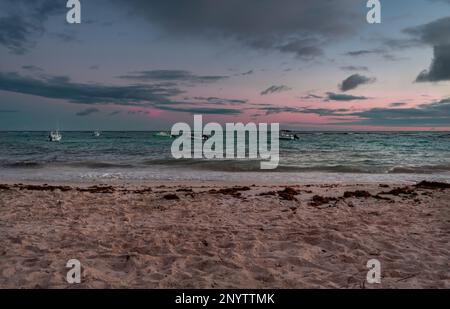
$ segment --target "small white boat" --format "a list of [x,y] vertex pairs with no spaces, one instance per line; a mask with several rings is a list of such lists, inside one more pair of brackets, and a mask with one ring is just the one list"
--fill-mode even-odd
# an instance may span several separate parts
[[291,141],[294,140],[299,139],[298,135],[293,133],[293,132],[284,130],[286,131],[280,131],[279,139],[282,140],[287,140]]
[[162,132],[155,133],[154,136],[157,137],[172,137],[172,136],[169,132],[161,131]]
[[100,137],[101,135],[100,131],[96,130],[95,132],[94,130],[93,136],[96,137]]
[[50,142],[60,142],[62,139],[62,134],[58,131],[54,131],[50,132],[48,137]]

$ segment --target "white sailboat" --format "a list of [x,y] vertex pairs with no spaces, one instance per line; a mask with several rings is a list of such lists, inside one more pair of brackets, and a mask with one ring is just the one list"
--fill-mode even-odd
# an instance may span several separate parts
[[95,132],[93,133],[94,137],[100,137],[101,135],[100,131],[99,130],[95,130],[97,131],[93,131]]
[[55,130],[57,131],[52,131],[50,132],[48,137],[50,142],[60,142],[62,139],[62,134],[58,131],[60,130]]

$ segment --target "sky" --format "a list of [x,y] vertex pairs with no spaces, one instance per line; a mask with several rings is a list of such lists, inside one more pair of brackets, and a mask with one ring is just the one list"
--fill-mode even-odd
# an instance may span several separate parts
[[280,123],[282,128],[298,130],[344,130],[383,131],[450,130],[450,0],[382,0],[382,24],[369,24],[365,18],[368,11],[365,0],[129,0],[81,0],[81,24],[68,24],[66,20],[66,0],[0,0],[0,130],[98,130],[168,130],[176,122],[192,122],[194,114],[202,114],[205,122],[233,122]]

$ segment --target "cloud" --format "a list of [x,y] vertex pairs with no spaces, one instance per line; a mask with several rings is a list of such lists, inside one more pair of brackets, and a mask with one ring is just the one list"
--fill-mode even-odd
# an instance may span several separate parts
[[159,109],[168,111],[179,112],[195,114],[208,114],[229,115],[236,115],[241,114],[241,110],[237,109],[225,108],[220,108],[198,107],[193,107],[173,106],[165,105],[163,106],[158,106]]
[[247,100],[235,99],[228,99],[213,97],[194,97],[193,99],[198,101],[210,104],[217,105],[227,105],[227,104],[231,105],[235,105],[244,104],[248,102]]
[[282,45],[278,46],[279,50],[286,53],[293,53],[299,58],[306,60],[311,60],[315,58],[324,54],[323,50],[318,46],[322,45],[316,40],[310,39],[302,39],[300,40],[294,40]]
[[95,108],[90,108],[86,109],[75,114],[78,116],[81,116],[82,117],[90,115],[96,113],[100,112],[99,109]]
[[130,110],[126,113],[129,115],[141,115],[143,114],[148,115],[149,113],[149,111],[141,110]]
[[[29,77],[24,77],[16,73],[0,73],[0,90],[38,96],[53,99],[61,99],[72,103],[81,104],[111,104],[128,106],[152,107],[162,110],[178,112],[212,114],[237,115],[241,113],[241,109],[227,108],[215,108],[207,106],[209,105],[238,105],[247,103],[247,100],[231,99],[226,99],[214,97],[196,97],[191,101],[178,101],[172,98],[183,93],[181,90],[161,84],[149,85],[140,85],[110,86],[98,84],[85,84],[72,82],[68,77],[62,76],[41,77],[40,79]],[[76,113],[79,116],[86,116],[100,111],[93,107]],[[121,111],[112,111],[109,116],[117,115]]]
[[249,71],[242,73],[241,74],[242,76],[251,75],[255,72],[253,70],[249,70]]
[[416,82],[433,82],[446,81],[450,80],[450,45],[445,46],[434,46],[434,58],[431,65],[429,70],[425,70],[420,73],[416,78]]
[[[175,36],[184,37],[198,37],[210,39],[229,39],[234,40],[247,47],[292,54],[298,57],[309,59],[322,55],[322,47],[329,42],[338,40],[343,37],[353,34],[358,27],[364,25],[363,19],[354,19],[358,15],[358,7],[353,0],[342,0],[337,4],[331,1],[302,0],[285,0],[281,3],[277,0],[230,0],[224,1],[212,0],[208,1],[200,0],[181,1],[171,0],[162,1],[158,0],[131,0],[115,2],[120,5],[125,5],[133,10],[136,15],[144,17],[148,22]],[[317,18],[324,15],[328,18]]]
[[366,66],[355,66],[351,65],[349,66],[343,66],[342,65],[341,70],[346,71],[369,71],[368,67]]
[[429,69],[421,72],[416,79],[416,82],[437,82],[450,80],[450,17],[445,17],[423,25],[405,29],[404,32],[425,44],[433,46],[434,53],[434,57]]
[[34,39],[42,35],[45,31],[44,24],[48,19],[52,15],[64,12],[66,6],[61,4],[61,2],[56,0],[37,0],[33,1],[23,0],[4,0],[2,7],[2,11],[5,15],[0,18],[0,44],[6,47],[11,53],[20,55],[25,53],[35,45]]
[[267,115],[282,113],[301,113],[301,109],[293,107],[288,107],[272,106],[268,106],[266,107],[262,107],[258,109],[258,110],[266,112],[266,116]]
[[4,45],[11,53],[20,55],[24,54],[27,50],[33,46],[33,43],[29,39],[32,33],[40,31],[39,27],[35,26],[19,16],[8,16],[0,18],[0,44]]
[[385,51],[380,49],[374,49],[372,50],[359,50],[346,52],[344,55],[349,56],[363,56],[373,54],[381,54],[385,53]]
[[368,97],[360,96],[356,96],[344,94],[337,94],[332,92],[328,92],[327,95],[327,99],[333,101],[345,101],[362,100],[366,100],[367,98]]
[[[403,57],[399,57],[395,55],[390,53],[388,50],[384,49],[371,49],[369,50],[359,50],[346,52],[344,55],[347,56],[356,57],[372,55],[382,56],[385,60],[390,61],[398,61],[406,59]],[[390,43],[388,46],[386,42],[384,42],[384,45],[387,45],[388,48],[392,50],[393,49],[397,49],[394,47],[394,43]],[[399,41],[397,40],[391,40],[394,41]]]
[[33,65],[24,65],[23,64],[22,69],[32,72],[43,72],[43,69],[37,66]]
[[257,109],[260,111],[264,111],[268,115],[282,113],[293,113],[312,114],[316,114],[320,116],[339,116],[343,113],[348,112],[348,109],[336,109],[316,108],[298,107],[280,106],[268,106]]
[[423,25],[408,28],[403,30],[403,32],[417,39],[426,44],[435,46],[440,45],[450,45],[450,17],[444,17]]
[[363,119],[350,122],[340,123],[345,125],[352,124],[364,125],[395,126],[443,126],[448,127],[450,124],[450,98],[428,104],[423,104],[413,108],[375,108],[364,111],[347,114],[347,116],[356,116]]
[[98,84],[85,84],[72,82],[68,77],[62,76],[56,76],[41,78],[24,77],[15,73],[0,73],[0,90],[38,96],[53,99],[62,99],[72,103],[87,104],[115,104],[120,105],[151,106],[157,104],[171,104],[171,97],[181,94],[183,91],[173,87],[166,87],[163,85],[140,85],[110,86]]
[[344,92],[354,89],[361,85],[368,84],[375,82],[376,80],[375,78],[371,78],[361,75],[357,74],[353,74],[347,78],[339,85],[339,89]]
[[195,75],[188,71],[178,70],[152,70],[148,71],[144,71],[134,72],[130,74],[126,75],[118,76],[122,79],[127,79],[141,81],[161,81],[178,82],[201,83],[210,83],[226,79],[228,78],[228,76],[210,75]]
[[308,94],[305,96],[300,97],[300,99],[305,100],[313,100],[322,99],[325,97],[318,95],[312,94]]
[[395,102],[388,105],[391,107],[398,107],[407,105],[407,103],[399,102]]
[[260,93],[262,95],[266,95],[276,93],[278,93],[291,90],[292,89],[284,85],[280,85],[280,86],[273,85]]
[[339,116],[343,114],[341,113],[346,113],[350,111],[347,109],[333,109],[319,108],[313,109],[315,108],[304,108],[306,109],[302,109],[302,113],[312,114],[316,114],[320,116]]

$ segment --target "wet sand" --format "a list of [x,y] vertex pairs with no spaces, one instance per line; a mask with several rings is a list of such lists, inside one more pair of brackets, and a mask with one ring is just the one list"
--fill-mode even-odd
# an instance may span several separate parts
[[[450,288],[450,185],[435,183],[422,183],[418,185],[367,184],[361,185],[294,185],[241,184],[237,187],[227,184],[196,183],[192,185],[168,183],[139,186],[134,185],[64,186],[6,184],[0,186],[0,288]],[[65,280],[68,269],[64,265],[71,259],[78,259],[82,265],[82,283],[70,286]],[[371,285],[365,281],[367,271],[366,262],[374,258],[381,262],[382,270],[381,284]]]

